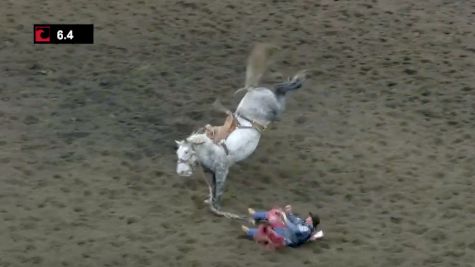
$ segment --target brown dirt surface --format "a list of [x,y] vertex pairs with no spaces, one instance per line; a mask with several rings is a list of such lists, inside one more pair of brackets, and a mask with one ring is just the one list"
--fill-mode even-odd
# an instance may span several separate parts
[[[53,0],[42,1],[4,0],[0,5],[0,222],[0,266],[135,266],[335,266],[475,266],[475,190],[473,185],[475,173],[475,2],[438,0],[416,1],[404,0],[190,1],[119,0],[115,1]],[[302,89],[290,95],[286,112],[265,134],[255,154],[231,169],[223,201],[225,209],[244,212],[247,207],[264,208],[290,203],[301,213],[311,210],[319,213],[326,236],[322,241],[275,253],[266,252],[241,236],[239,223],[212,215],[203,203],[208,191],[198,175],[188,178],[178,177],[175,172],[174,139],[182,139],[199,126],[222,123],[224,116],[212,110],[211,104],[217,96],[233,109],[239,98],[232,93],[244,84],[245,62],[255,42],[273,42],[284,48],[270,69],[286,77],[302,69],[309,69],[311,78]],[[32,45],[33,23],[95,23],[95,41],[94,45]]]

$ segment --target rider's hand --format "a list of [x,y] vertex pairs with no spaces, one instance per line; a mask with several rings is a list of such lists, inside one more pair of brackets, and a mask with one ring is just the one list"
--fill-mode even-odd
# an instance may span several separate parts
[[284,219],[286,218],[286,212],[282,210],[279,210],[278,213],[281,218]]
[[286,205],[285,208],[284,207],[286,213],[291,213],[292,211],[292,206],[290,205]]

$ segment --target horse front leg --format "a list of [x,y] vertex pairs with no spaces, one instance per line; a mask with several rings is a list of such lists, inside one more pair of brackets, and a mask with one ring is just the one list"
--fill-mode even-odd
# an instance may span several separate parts
[[245,217],[241,215],[235,213],[224,211],[221,209],[220,204],[221,197],[224,191],[224,185],[228,174],[228,170],[227,168],[216,172],[214,176],[213,175],[214,184],[212,192],[213,190],[213,195],[210,206],[211,211],[217,215],[232,219],[238,219],[242,220],[246,218]]
[[211,203],[212,207],[219,210],[220,208],[220,203],[222,195],[223,195],[225,182],[226,181],[229,170],[228,168],[221,168],[217,170],[216,171],[213,176],[213,183]]
[[214,180],[214,174],[212,174],[211,181],[212,182],[207,182],[208,186],[209,192],[208,198],[204,200],[204,203],[207,204],[211,204],[213,199],[214,193],[215,184]]

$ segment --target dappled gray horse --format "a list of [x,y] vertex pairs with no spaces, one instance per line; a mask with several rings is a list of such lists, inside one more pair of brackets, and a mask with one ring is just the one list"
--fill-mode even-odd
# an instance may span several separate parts
[[243,160],[250,156],[255,150],[259,142],[263,130],[272,122],[278,119],[285,109],[286,96],[288,92],[298,89],[302,86],[305,79],[305,72],[300,72],[290,80],[274,87],[273,90],[263,87],[258,87],[248,91],[241,100],[235,112],[233,113],[238,125],[236,129],[230,133],[225,140],[217,144],[204,133],[196,132],[191,135],[184,140],[176,141],[178,146],[177,153],[177,174],[181,176],[188,176],[192,175],[192,166],[198,163],[202,166],[204,170],[212,175],[210,186],[210,195],[207,201],[210,205],[212,211],[220,215],[224,215],[230,217],[237,217],[237,215],[220,211],[220,200],[224,190],[224,186],[230,167],[235,163]]

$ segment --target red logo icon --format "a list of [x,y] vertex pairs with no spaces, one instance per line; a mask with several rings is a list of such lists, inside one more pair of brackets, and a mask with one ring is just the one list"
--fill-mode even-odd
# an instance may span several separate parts
[[34,43],[50,43],[51,39],[50,35],[51,31],[50,30],[50,26],[35,26],[34,29]]

